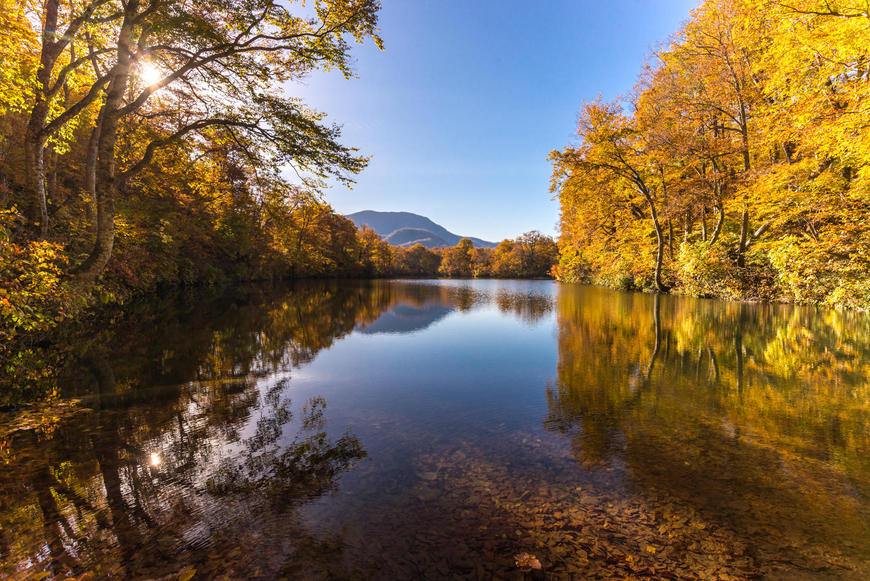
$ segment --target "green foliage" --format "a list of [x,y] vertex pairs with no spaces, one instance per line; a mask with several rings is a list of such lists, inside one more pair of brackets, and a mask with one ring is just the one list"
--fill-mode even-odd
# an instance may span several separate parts
[[775,271],[778,284],[798,302],[838,305],[853,308],[867,308],[870,303],[870,258],[865,250],[848,254],[847,260],[838,259],[819,247],[812,241],[804,238],[786,237],[771,244],[767,254]]
[[590,267],[589,263],[583,256],[579,249],[573,246],[569,246],[561,249],[559,256],[559,261],[553,268],[553,274],[559,280],[570,283],[585,283],[590,281]]

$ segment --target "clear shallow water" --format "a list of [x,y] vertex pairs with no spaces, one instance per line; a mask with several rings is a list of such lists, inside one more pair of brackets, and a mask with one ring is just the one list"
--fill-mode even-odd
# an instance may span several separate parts
[[[870,319],[854,313],[630,294],[542,281],[388,281],[306,284],[284,289],[197,293],[135,305],[127,316],[96,323],[42,353],[58,374],[54,405],[8,406],[0,415],[0,577],[60,579],[75,575],[117,578],[221,578],[711,578],[870,578]],[[539,558],[543,571],[522,572],[514,556],[525,551]]]

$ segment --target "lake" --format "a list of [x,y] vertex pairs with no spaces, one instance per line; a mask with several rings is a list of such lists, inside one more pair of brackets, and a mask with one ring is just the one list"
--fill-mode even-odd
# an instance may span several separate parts
[[27,354],[32,376],[7,378],[0,422],[0,577],[15,579],[115,578],[510,579],[654,578],[659,579],[870,579],[870,317],[853,312],[629,293],[544,281],[397,280],[302,283],[286,287],[207,289],[143,300],[67,331],[54,345],[35,345]]

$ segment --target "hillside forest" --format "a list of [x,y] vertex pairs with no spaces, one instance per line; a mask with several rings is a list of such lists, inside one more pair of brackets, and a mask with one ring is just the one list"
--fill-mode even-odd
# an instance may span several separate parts
[[579,112],[576,143],[552,153],[552,189],[561,204],[560,259],[556,274],[563,281],[588,281],[615,287],[658,290],[732,299],[780,300],[861,308],[870,308],[870,10],[866,0],[705,0],[667,45],[652,53],[633,92],[621,99],[587,101]]
[[371,230],[359,229],[325,203],[323,193],[334,184],[350,184],[369,159],[342,141],[340,127],[292,95],[292,83],[319,69],[350,76],[353,44],[382,43],[377,26],[380,4],[375,0],[348,0],[304,2],[209,0],[192,4],[173,0],[49,0],[42,2],[0,0],[0,206],[0,338],[47,329],[92,304],[117,302],[158,287],[252,280],[333,276],[546,276],[557,255],[554,241],[533,231],[492,249],[476,249],[466,241],[445,250],[391,247]]

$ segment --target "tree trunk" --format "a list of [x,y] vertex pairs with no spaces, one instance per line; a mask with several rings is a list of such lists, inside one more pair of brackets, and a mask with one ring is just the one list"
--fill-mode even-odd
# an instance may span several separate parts
[[749,239],[749,219],[748,212],[745,208],[742,212],[740,238],[738,249],[737,264],[740,268],[745,266],[745,252],[747,248]]
[[672,219],[668,219],[669,234],[668,238],[670,259],[675,261],[674,252],[674,246],[673,242],[674,232]]
[[91,133],[88,144],[86,153],[85,182],[85,188],[90,200],[90,206],[92,214],[91,219],[95,232],[98,218],[96,191],[96,175],[98,155],[98,149],[102,125],[103,109],[101,108],[94,128]]
[[5,209],[7,205],[8,201],[8,194],[9,190],[8,183],[8,176],[2,175],[0,178],[0,209]]
[[50,106],[48,99],[52,72],[58,56],[57,39],[59,0],[45,0],[44,19],[40,55],[40,64],[37,73],[37,85],[35,93],[35,102],[31,112],[25,132],[25,166],[27,186],[30,199],[28,215],[31,223],[41,239],[48,236],[48,218],[45,185],[45,175],[44,152],[46,137],[42,132],[48,118]]
[[692,225],[691,222],[691,215],[688,210],[684,213],[683,220],[683,242],[684,244],[688,242],[691,234]]
[[97,218],[96,223],[96,237],[94,247],[85,262],[78,269],[77,278],[87,284],[91,283],[102,273],[111,257],[114,240],[114,207],[119,185],[115,175],[115,147],[124,94],[127,88],[131,66],[132,44],[133,30],[139,4],[138,0],[132,0],[125,6],[125,15],[118,35],[116,64],[113,69],[102,108],[99,114],[100,126],[99,136],[96,141],[97,161],[94,171]]
[[662,267],[664,252],[664,237],[662,229],[658,219],[654,201],[650,194],[646,193],[644,195],[648,203],[657,239],[657,249],[655,271],[654,277],[656,288],[659,292],[667,292],[667,287],[663,284],[661,276]]
[[86,283],[91,283],[102,273],[111,257],[114,240],[114,202],[116,191],[116,186],[112,177],[106,176],[106,172],[99,172],[100,185],[97,189],[96,206],[96,239],[91,253],[76,273],[79,280]]
[[[751,166],[750,161],[748,131],[747,116],[745,104],[741,99],[740,104],[740,130],[742,142],[742,151],[744,166],[744,172],[748,172]],[[749,220],[748,209],[742,210],[740,240],[738,250],[737,264],[741,267],[745,266],[745,252],[748,246],[750,234],[749,231]]]
[[53,147],[50,151],[51,172],[48,177],[47,196],[52,197],[56,205],[58,202],[58,182],[57,178],[58,156],[57,151]]
[[[40,238],[48,237],[48,219],[45,189],[44,144],[45,140],[38,135],[37,123],[41,126],[37,115],[42,116],[43,122],[46,117],[37,112],[35,107],[25,134],[25,166],[28,190],[30,195],[28,217],[32,226]],[[47,107],[44,114],[47,115]]]
[[722,206],[721,202],[716,204],[715,208],[717,212],[718,216],[717,222],[712,235],[709,242],[710,246],[714,245],[718,239],[724,222],[724,217],[725,215],[723,206]]
[[707,234],[707,227],[706,208],[702,206],[701,211],[701,231],[702,241],[706,242],[708,237]]
[[741,97],[739,101],[740,117],[740,129],[742,144],[742,151],[744,166],[744,171],[748,172],[751,166],[750,159],[748,125],[748,116],[745,104]]

